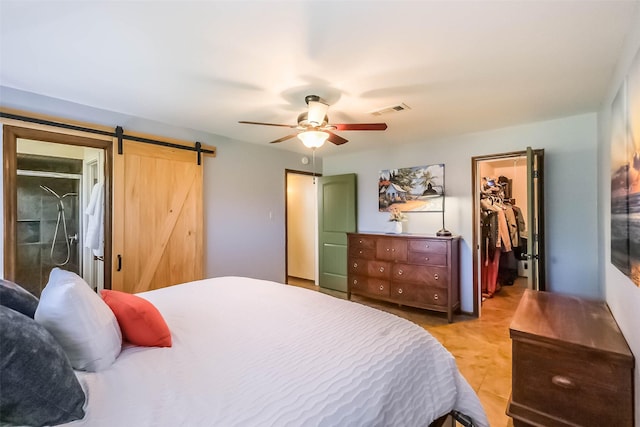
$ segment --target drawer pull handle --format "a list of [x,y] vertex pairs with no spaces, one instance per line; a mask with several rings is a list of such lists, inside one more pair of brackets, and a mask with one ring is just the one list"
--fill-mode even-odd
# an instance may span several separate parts
[[435,301],[439,300],[439,296],[436,292],[434,295],[434,300],[437,300]]
[[359,240],[359,243],[361,244],[364,242],[361,240]]
[[429,257],[425,257],[425,261],[429,261]]
[[437,280],[439,279],[439,275],[437,274],[438,273],[434,274],[434,279]]
[[353,282],[354,285],[357,285],[358,283],[358,281],[354,279]]
[[398,294],[402,294],[403,292],[402,288],[399,288],[398,290]]
[[429,244],[425,244],[425,248],[429,248]]
[[384,267],[380,267],[379,270],[381,273],[384,272]]
[[386,251],[389,252],[390,250],[391,249],[387,248]]
[[359,267],[358,266],[358,263],[354,263],[353,266],[355,268]]
[[398,271],[398,275],[402,275],[403,274],[403,270],[401,269],[399,270]]
[[364,252],[361,250],[360,249],[359,254],[362,254]]
[[384,286],[382,285],[380,285],[379,290],[382,291],[384,290]]
[[573,389],[575,388],[575,384],[571,379],[564,376],[558,375],[552,377],[551,381],[554,385],[567,389]]

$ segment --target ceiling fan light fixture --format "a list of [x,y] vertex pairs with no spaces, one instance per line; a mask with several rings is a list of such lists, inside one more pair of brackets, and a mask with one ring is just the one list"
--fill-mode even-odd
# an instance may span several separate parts
[[309,101],[308,104],[309,108],[307,118],[308,123],[313,126],[321,126],[324,124],[329,105],[318,101]]
[[308,131],[302,132],[297,135],[298,137],[303,143],[306,147],[311,148],[319,148],[325,143],[329,136],[327,132],[312,130]]

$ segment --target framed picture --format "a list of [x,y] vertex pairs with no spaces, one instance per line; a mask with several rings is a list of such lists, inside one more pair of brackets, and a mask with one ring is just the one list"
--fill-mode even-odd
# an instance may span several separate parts
[[444,164],[433,165],[383,170],[379,172],[378,190],[379,212],[387,212],[392,205],[403,212],[442,212],[445,188],[444,183]]
[[636,55],[626,79],[621,86],[613,101],[611,108],[611,263],[631,279],[636,285],[640,286],[640,50]]

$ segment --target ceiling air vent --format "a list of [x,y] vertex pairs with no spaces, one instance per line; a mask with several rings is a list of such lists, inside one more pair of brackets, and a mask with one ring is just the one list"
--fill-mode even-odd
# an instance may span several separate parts
[[398,112],[410,109],[410,107],[404,103],[399,104],[386,107],[376,110],[370,112],[371,115],[378,116],[393,112]]

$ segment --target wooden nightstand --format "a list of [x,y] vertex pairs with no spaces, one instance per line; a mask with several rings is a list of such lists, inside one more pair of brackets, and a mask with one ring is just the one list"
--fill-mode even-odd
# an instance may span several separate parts
[[506,413],[514,419],[514,426],[595,426],[633,426],[634,420],[633,405],[633,376],[634,358],[606,304],[554,293],[526,290],[521,300],[510,327],[510,334],[512,341],[512,393]]

